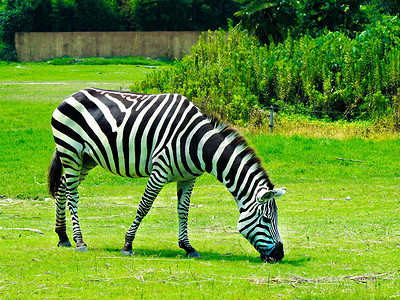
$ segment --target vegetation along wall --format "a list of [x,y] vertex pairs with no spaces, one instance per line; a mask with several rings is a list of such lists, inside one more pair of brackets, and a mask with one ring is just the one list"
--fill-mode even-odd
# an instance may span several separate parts
[[95,56],[102,57],[127,56],[142,56],[154,58],[160,57],[164,57],[180,59],[191,50],[192,46],[196,45],[199,39],[201,33],[196,31],[187,31],[183,32],[171,31],[159,31],[155,32],[21,32],[15,34],[15,45],[19,62],[36,62],[64,56],[75,57],[91,57]]

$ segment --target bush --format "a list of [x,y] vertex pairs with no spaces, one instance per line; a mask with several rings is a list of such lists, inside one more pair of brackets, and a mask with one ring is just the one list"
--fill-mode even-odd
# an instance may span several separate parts
[[249,39],[243,34],[239,32],[232,32],[229,36],[223,31],[216,31],[214,35],[210,32],[202,36],[199,42],[192,50],[192,54],[175,63],[173,68],[165,71],[156,73],[141,83],[132,87],[135,91],[158,92],[176,92],[181,93],[194,101],[205,111],[236,123],[246,123],[252,108],[257,105],[257,96],[252,92],[256,87],[254,77],[254,71],[253,51],[259,49],[255,40]]
[[16,61],[17,59],[17,58],[14,47],[10,45],[4,43],[0,41],[0,61],[4,60],[5,61]]
[[344,118],[350,120],[378,118],[387,120],[389,116],[394,117],[395,103],[398,103],[400,88],[400,22],[396,17],[391,17],[370,27],[352,39],[343,33],[326,31],[321,37],[313,38],[307,35],[296,40],[289,37],[282,44],[276,44],[271,40],[270,46],[260,46],[257,40],[248,36],[242,32],[233,30],[204,34],[197,45],[192,50],[191,55],[176,63],[173,68],[151,75],[143,82],[132,87],[135,92],[175,92],[183,94],[195,102],[208,113],[213,113],[230,122],[237,124],[245,124],[254,122],[253,116],[262,108],[267,108],[272,104],[282,110],[301,112],[305,114],[336,120]]

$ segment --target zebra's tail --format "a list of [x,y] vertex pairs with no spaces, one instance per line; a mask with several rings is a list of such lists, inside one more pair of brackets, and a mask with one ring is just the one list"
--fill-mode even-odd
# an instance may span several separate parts
[[57,150],[55,150],[50,164],[48,170],[48,191],[50,195],[54,198],[57,191],[59,187],[61,182],[62,170],[63,170],[61,162],[60,157]]

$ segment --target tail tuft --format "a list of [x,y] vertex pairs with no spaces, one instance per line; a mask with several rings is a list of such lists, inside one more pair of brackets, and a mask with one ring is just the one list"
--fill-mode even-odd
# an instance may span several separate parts
[[55,150],[50,164],[48,170],[48,191],[50,195],[54,198],[57,191],[59,187],[61,182],[62,170],[63,170],[60,158],[57,150]]

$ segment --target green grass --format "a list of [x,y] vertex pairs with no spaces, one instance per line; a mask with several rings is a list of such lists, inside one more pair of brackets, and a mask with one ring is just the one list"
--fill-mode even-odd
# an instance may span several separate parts
[[[83,234],[89,248],[88,253],[77,253],[72,249],[60,249],[56,247],[57,237],[54,231],[54,205],[46,193],[46,171],[54,146],[51,134],[50,119],[53,110],[66,96],[93,81],[89,76],[93,66],[78,66],[83,77],[63,76],[58,74],[67,74],[70,66],[46,66],[30,64],[22,66],[36,70],[25,83],[21,83],[19,74],[9,75],[11,65],[0,65],[0,209],[0,298],[9,299],[32,298],[95,298],[169,299],[178,297],[200,299],[267,299],[271,298],[302,299],[384,299],[400,297],[400,195],[400,159],[398,152],[400,141],[398,137],[384,139],[348,138],[315,138],[297,135],[246,133],[247,138],[261,158],[274,183],[288,188],[288,193],[278,201],[280,232],[284,241],[285,257],[279,264],[263,264],[250,244],[236,230],[238,215],[236,204],[227,190],[210,175],[200,177],[194,189],[189,219],[189,231],[192,243],[202,255],[202,259],[185,259],[177,244],[178,221],[176,211],[176,185],[170,184],[162,191],[149,214],[143,221],[134,244],[136,255],[126,258],[119,253],[124,241],[124,234],[131,224],[146,181],[120,178],[98,168],[92,171],[81,187],[80,215]],[[114,75],[116,66],[101,66],[104,77],[97,80],[101,87],[111,88],[128,87],[117,79],[106,80]],[[135,68],[119,75],[126,79],[126,84],[144,77],[148,69]],[[31,81],[37,84],[25,84]]]
[[[12,63],[4,64],[0,64],[0,84],[18,83],[33,84],[37,83],[48,84],[52,83],[59,84],[83,83],[89,85],[94,83],[98,84],[107,85],[113,84],[127,89],[133,82],[144,79],[146,74],[154,72],[154,70],[143,65],[85,65],[81,64],[65,65],[55,65],[47,63]],[[164,68],[166,65],[155,67],[157,68]]]
[[[127,65],[54,65],[46,63],[2,63],[0,67],[0,145],[1,149],[0,172],[0,193],[20,198],[44,198],[46,194],[44,190],[32,184],[36,179],[44,177],[46,170],[37,168],[38,164],[43,166],[48,163],[48,152],[54,149],[50,128],[51,115],[54,109],[69,95],[80,89],[91,86],[108,89],[128,89],[133,82],[141,80],[154,71],[143,66]],[[9,178],[19,178],[19,184],[15,186],[8,184]],[[10,174],[9,170],[14,170]]]

